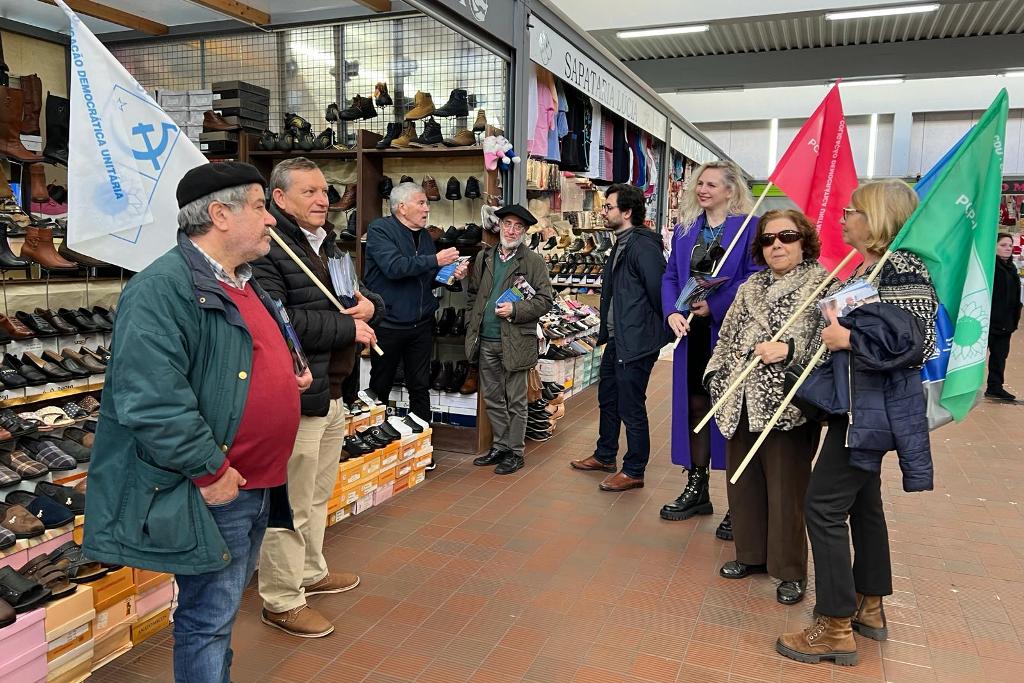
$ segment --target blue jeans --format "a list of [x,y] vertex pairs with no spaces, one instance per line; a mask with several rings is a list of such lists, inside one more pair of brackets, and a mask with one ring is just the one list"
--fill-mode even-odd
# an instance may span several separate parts
[[219,571],[198,575],[176,575],[179,591],[178,606],[174,614],[174,673],[176,683],[230,683],[230,668],[233,654],[230,645],[232,627],[238,611],[244,589],[254,573],[261,545],[268,521],[269,498],[267,489],[240,490],[237,498],[229,503],[208,507],[233,559],[228,566]]
[[619,361],[616,351],[615,342],[614,338],[607,341],[600,368],[600,381],[598,387],[599,419],[599,435],[594,456],[597,461],[615,466],[618,451],[621,426],[625,425],[626,431],[627,451],[623,457],[622,472],[633,478],[643,478],[650,453],[650,441],[649,426],[646,408],[646,392],[651,374],[658,357],[657,353],[626,363]]

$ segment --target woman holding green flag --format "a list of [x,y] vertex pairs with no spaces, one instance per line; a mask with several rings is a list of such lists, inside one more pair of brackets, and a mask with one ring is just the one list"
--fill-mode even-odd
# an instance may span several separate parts
[[[814,623],[806,629],[780,636],[775,649],[788,658],[810,663],[831,660],[837,664],[854,665],[858,659],[853,631],[879,641],[888,637],[881,598],[893,592],[887,528],[882,505],[880,473],[882,456],[891,449],[897,452],[904,477],[903,486],[906,491],[932,490],[932,469],[925,401],[919,369],[935,348],[935,316],[939,305],[928,270],[918,256],[905,251],[887,249],[915,210],[919,200],[908,185],[895,179],[865,184],[852,193],[851,206],[844,210],[843,239],[864,258],[852,277],[866,279],[877,288],[880,302],[862,305],[841,318],[829,313],[830,323],[819,332],[821,341],[831,353],[796,395],[800,399],[827,412],[828,431],[810,479],[805,500],[805,517],[815,568],[816,603]],[[850,546],[851,532],[855,559],[851,562]]]

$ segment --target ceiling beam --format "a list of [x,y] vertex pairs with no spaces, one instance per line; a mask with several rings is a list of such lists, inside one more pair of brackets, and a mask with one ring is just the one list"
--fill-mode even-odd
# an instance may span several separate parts
[[[105,21],[132,29],[151,35],[165,35],[169,30],[167,26],[133,14],[88,0],[63,0],[76,13]],[[52,0],[38,0],[47,4],[56,5]]]
[[875,78],[898,75],[910,78],[934,78],[990,74],[1023,66],[1020,55],[1024,54],[1024,34],[968,37],[751,53],[629,61],[623,63],[655,90],[662,93],[680,90],[714,90],[818,84],[837,78]]
[[216,12],[226,15],[243,22],[258,25],[268,25],[271,21],[271,16],[267,13],[235,0],[190,0],[188,1]]
[[390,12],[392,8],[391,0],[355,0],[356,3],[361,5],[376,12]]

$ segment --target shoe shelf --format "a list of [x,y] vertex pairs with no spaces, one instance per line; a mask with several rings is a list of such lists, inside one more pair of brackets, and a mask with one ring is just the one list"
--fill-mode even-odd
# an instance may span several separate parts
[[[40,393],[19,395],[0,401],[0,409],[40,402],[52,401],[101,390],[103,386],[103,378],[90,377],[77,380],[69,380],[68,382],[43,385],[44,390]],[[84,381],[90,383],[74,386],[67,386],[68,383]],[[13,392],[26,392],[25,388],[18,390],[8,390],[4,393],[9,394]],[[58,385],[62,388],[48,390],[45,388]]]
[[275,151],[256,150],[247,152],[250,159],[268,159],[279,161],[288,158],[303,156],[313,160],[322,159],[326,160],[331,159],[343,159],[348,160],[355,159],[357,155],[357,150],[315,150],[307,152],[300,150],[295,150],[286,152],[273,150]]
[[70,540],[76,526],[80,526],[84,521],[84,515],[78,515],[73,523],[64,526],[46,530],[42,535],[27,539],[17,539],[14,545],[0,551],[0,567],[5,565],[4,559],[58,539],[62,542]]
[[482,160],[482,147],[471,146],[469,147],[439,147],[417,148],[394,148],[378,149],[374,148],[360,150],[362,154],[375,156],[394,157],[446,158],[457,157],[470,157],[479,156]]

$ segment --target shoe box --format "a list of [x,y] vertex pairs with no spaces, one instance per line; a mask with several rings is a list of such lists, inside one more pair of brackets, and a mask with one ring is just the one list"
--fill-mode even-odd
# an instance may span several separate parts
[[38,609],[18,615],[15,623],[0,629],[0,680],[5,682],[12,681],[20,683],[33,683],[47,679],[47,646],[45,634],[45,609]]
[[249,132],[259,133],[269,127],[270,92],[266,89],[243,81],[223,81],[214,83],[210,86],[214,96],[212,108],[216,110],[231,123],[236,123]]
[[84,644],[94,638],[94,622],[96,614],[94,603],[92,587],[88,585],[79,585],[77,590],[71,595],[47,604],[45,611],[45,634],[47,645],[47,660],[51,665],[68,653],[78,649]]
[[169,605],[165,608],[154,612],[144,617],[140,617],[136,623],[131,625],[130,633],[133,646],[137,646],[163,629],[169,626],[171,609]]
[[157,92],[157,101],[168,115],[181,129],[192,142],[198,143],[203,130],[204,112],[212,108],[213,92],[209,89],[195,89],[186,91],[161,90]]

